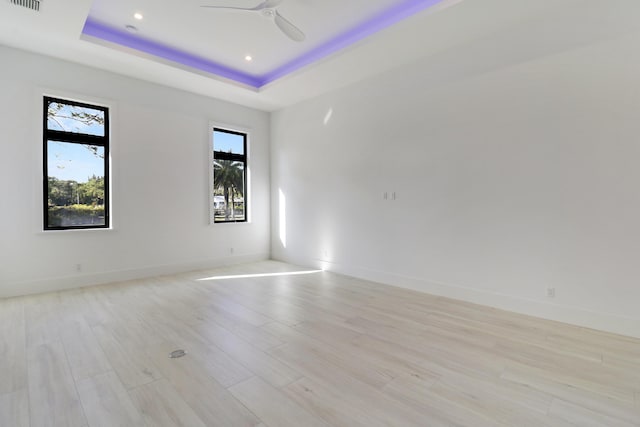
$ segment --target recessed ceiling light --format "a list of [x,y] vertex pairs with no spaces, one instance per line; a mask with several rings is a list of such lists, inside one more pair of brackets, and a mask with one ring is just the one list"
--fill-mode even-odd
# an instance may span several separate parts
[[143,15],[140,13],[134,13],[134,15],[133,15],[136,20],[141,20],[143,19]]
[[245,56],[245,60],[249,62],[252,61],[253,58],[251,57],[253,56],[247,55]]
[[[88,17],[82,30],[82,34],[111,43],[134,49],[162,60],[168,60],[175,64],[181,64],[209,74],[214,74],[247,86],[251,89],[259,89],[272,82],[323,59],[339,51],[407,18],[437,5],[445,6],[461,3],[457,0],[406,0],[399,2],[386,2],[397,4],[376,14],[369,19],[361,22],[339,34],[333,36],[316,47],[312,47],[284,64],[277,66],[273,69],[265,70],[259,75],[255,75],[249,70],[243,71],[230,68],[222,63],[212,59],[208,60],[166,45],[148,40],[141,44],[137,34],[130,34],[128,38],[122,31],[101,23],[91,16]],[[278,0],[267,0],[262,3],[275,4]],[[287,26],[280,18],[276,17],[282,25]]]

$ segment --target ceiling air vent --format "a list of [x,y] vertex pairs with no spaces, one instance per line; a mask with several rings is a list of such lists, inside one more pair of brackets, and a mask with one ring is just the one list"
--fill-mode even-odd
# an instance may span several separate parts
[[40,10],[40,6],[41,0],[10,0],[13,4],[27,8],[35,11],[39,11]]

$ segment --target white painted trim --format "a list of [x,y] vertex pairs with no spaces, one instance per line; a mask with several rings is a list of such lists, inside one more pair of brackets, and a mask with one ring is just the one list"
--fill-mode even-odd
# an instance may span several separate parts
[[375,282],[468,302],[541,318],[632,337],[640,338],[640,318],[631,318],[609,313],[596,312],[583,308],[527,299],[505,294],[501,294],[485,291],[413,277],[409,277],[393,273],[374,270],[358,266],[351,266],[314,259],[296,259],[288,257],[282,259],[274,259],[299,265],[304,265]]
[[116,128],[118,124],[118,105],[115,100],[58,89],[43,87],[36,87],[34,93],[36,117],[37,122],[34,138],[34,156],[37,160],[34,165],[34,194],[38,195],[34,202],[34,231],[39,234],[46,234],[62,232],[69,233],[75,233],[89,229],[43,230],[43,220],[42,216],[43,210],[42,203],[43,199],[42,166],[44,161],[43,154],[43,132],[42,123],[43,113],[43,97],[47,96],[105,107],[109,109],[109,159],[108,163],[109,169],[109,213],[110,223],[108,228],[90,230],[115,230],[118,214],[116,209],[118,194],[116,187],[118,183],[117,172],[114,174],[114,160],[117,164],[118,141]]
[[[29,281],[5,284],[0,289],[0,298],[7,298],[11,297],[72,289],[90,286],[164,275],[175,274],[239,264],[269,260],[269,253],[257,253],[255,254],[237,255],[215,259],[202,260],[176,264],[158,265],[126,270],[74,275],[34,281]],[[28,288],[28,292],[23,291]]]
[[[209,224],[210,226],[223,224],[227,226],[231,224],[251,224],[252,220],[251,211],[253,207],[251,181],[251,128],[246,126],[221,123],[216,121],[210,120],[208,124],[207,133],[207,141],[209,157],[208,156],[209,183],[208,187],[209,197]],[[213,157],[213,145],[212,136],[214,128],[218,128],[238,132],[246,133],[246,170],[245,211],[246,221],[241,223],[215,223],[215,213],[213,208],[214,204],[213,193],[214,184]]]

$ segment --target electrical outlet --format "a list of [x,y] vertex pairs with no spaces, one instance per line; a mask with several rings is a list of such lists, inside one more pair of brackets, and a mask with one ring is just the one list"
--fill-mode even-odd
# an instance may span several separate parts
[[79,264],[79,263],[75,265],[75,268],[76,272],[81,272],[82,270],[82,264]]
[[234,249],[235,248],[231,247],[229,249],[230,254],[233,254],[234,253]]
[[555,296],[555,288],[551,287],[548,287],[546,290],[546,296],[549,298],[554,298]]

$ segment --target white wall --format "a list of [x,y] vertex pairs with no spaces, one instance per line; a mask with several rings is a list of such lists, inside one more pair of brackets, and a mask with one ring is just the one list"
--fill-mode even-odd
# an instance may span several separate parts
[[[0,297],[23,294],[251,260],[268,258],[270,249],[269,208],[269,115],[263,112],[73,64],[0,46],[0,179]],[[41,92],[43,88],[53,95],[75,94],[87,100],[100,99],[113,104],[112,130],[113,204],[115,229],[111,231],[91,231],[41,232],[41,143],[39,131],[41,124]],[[208,224],[208,150],[210,121],[250,128],[251,224]],[[76,264],[82,264],[82,272],[76,272]]]
[[[316,266],[364,278],[624,334],[640,336],[640,86],[640,38],[636,33],[554,44],[554,34],[536,34],[534,27],[513,33],[514,41],[504,34],[480,40],[275,113],[272,120],[272,258]],[[383,200],[383,193],[396,191],[397,200]],[[545,297],[546,287],[555,287],[556,298]],[[285,197],[283,219],[279,193]],[[286,243],[279,238],[284,231]]]

